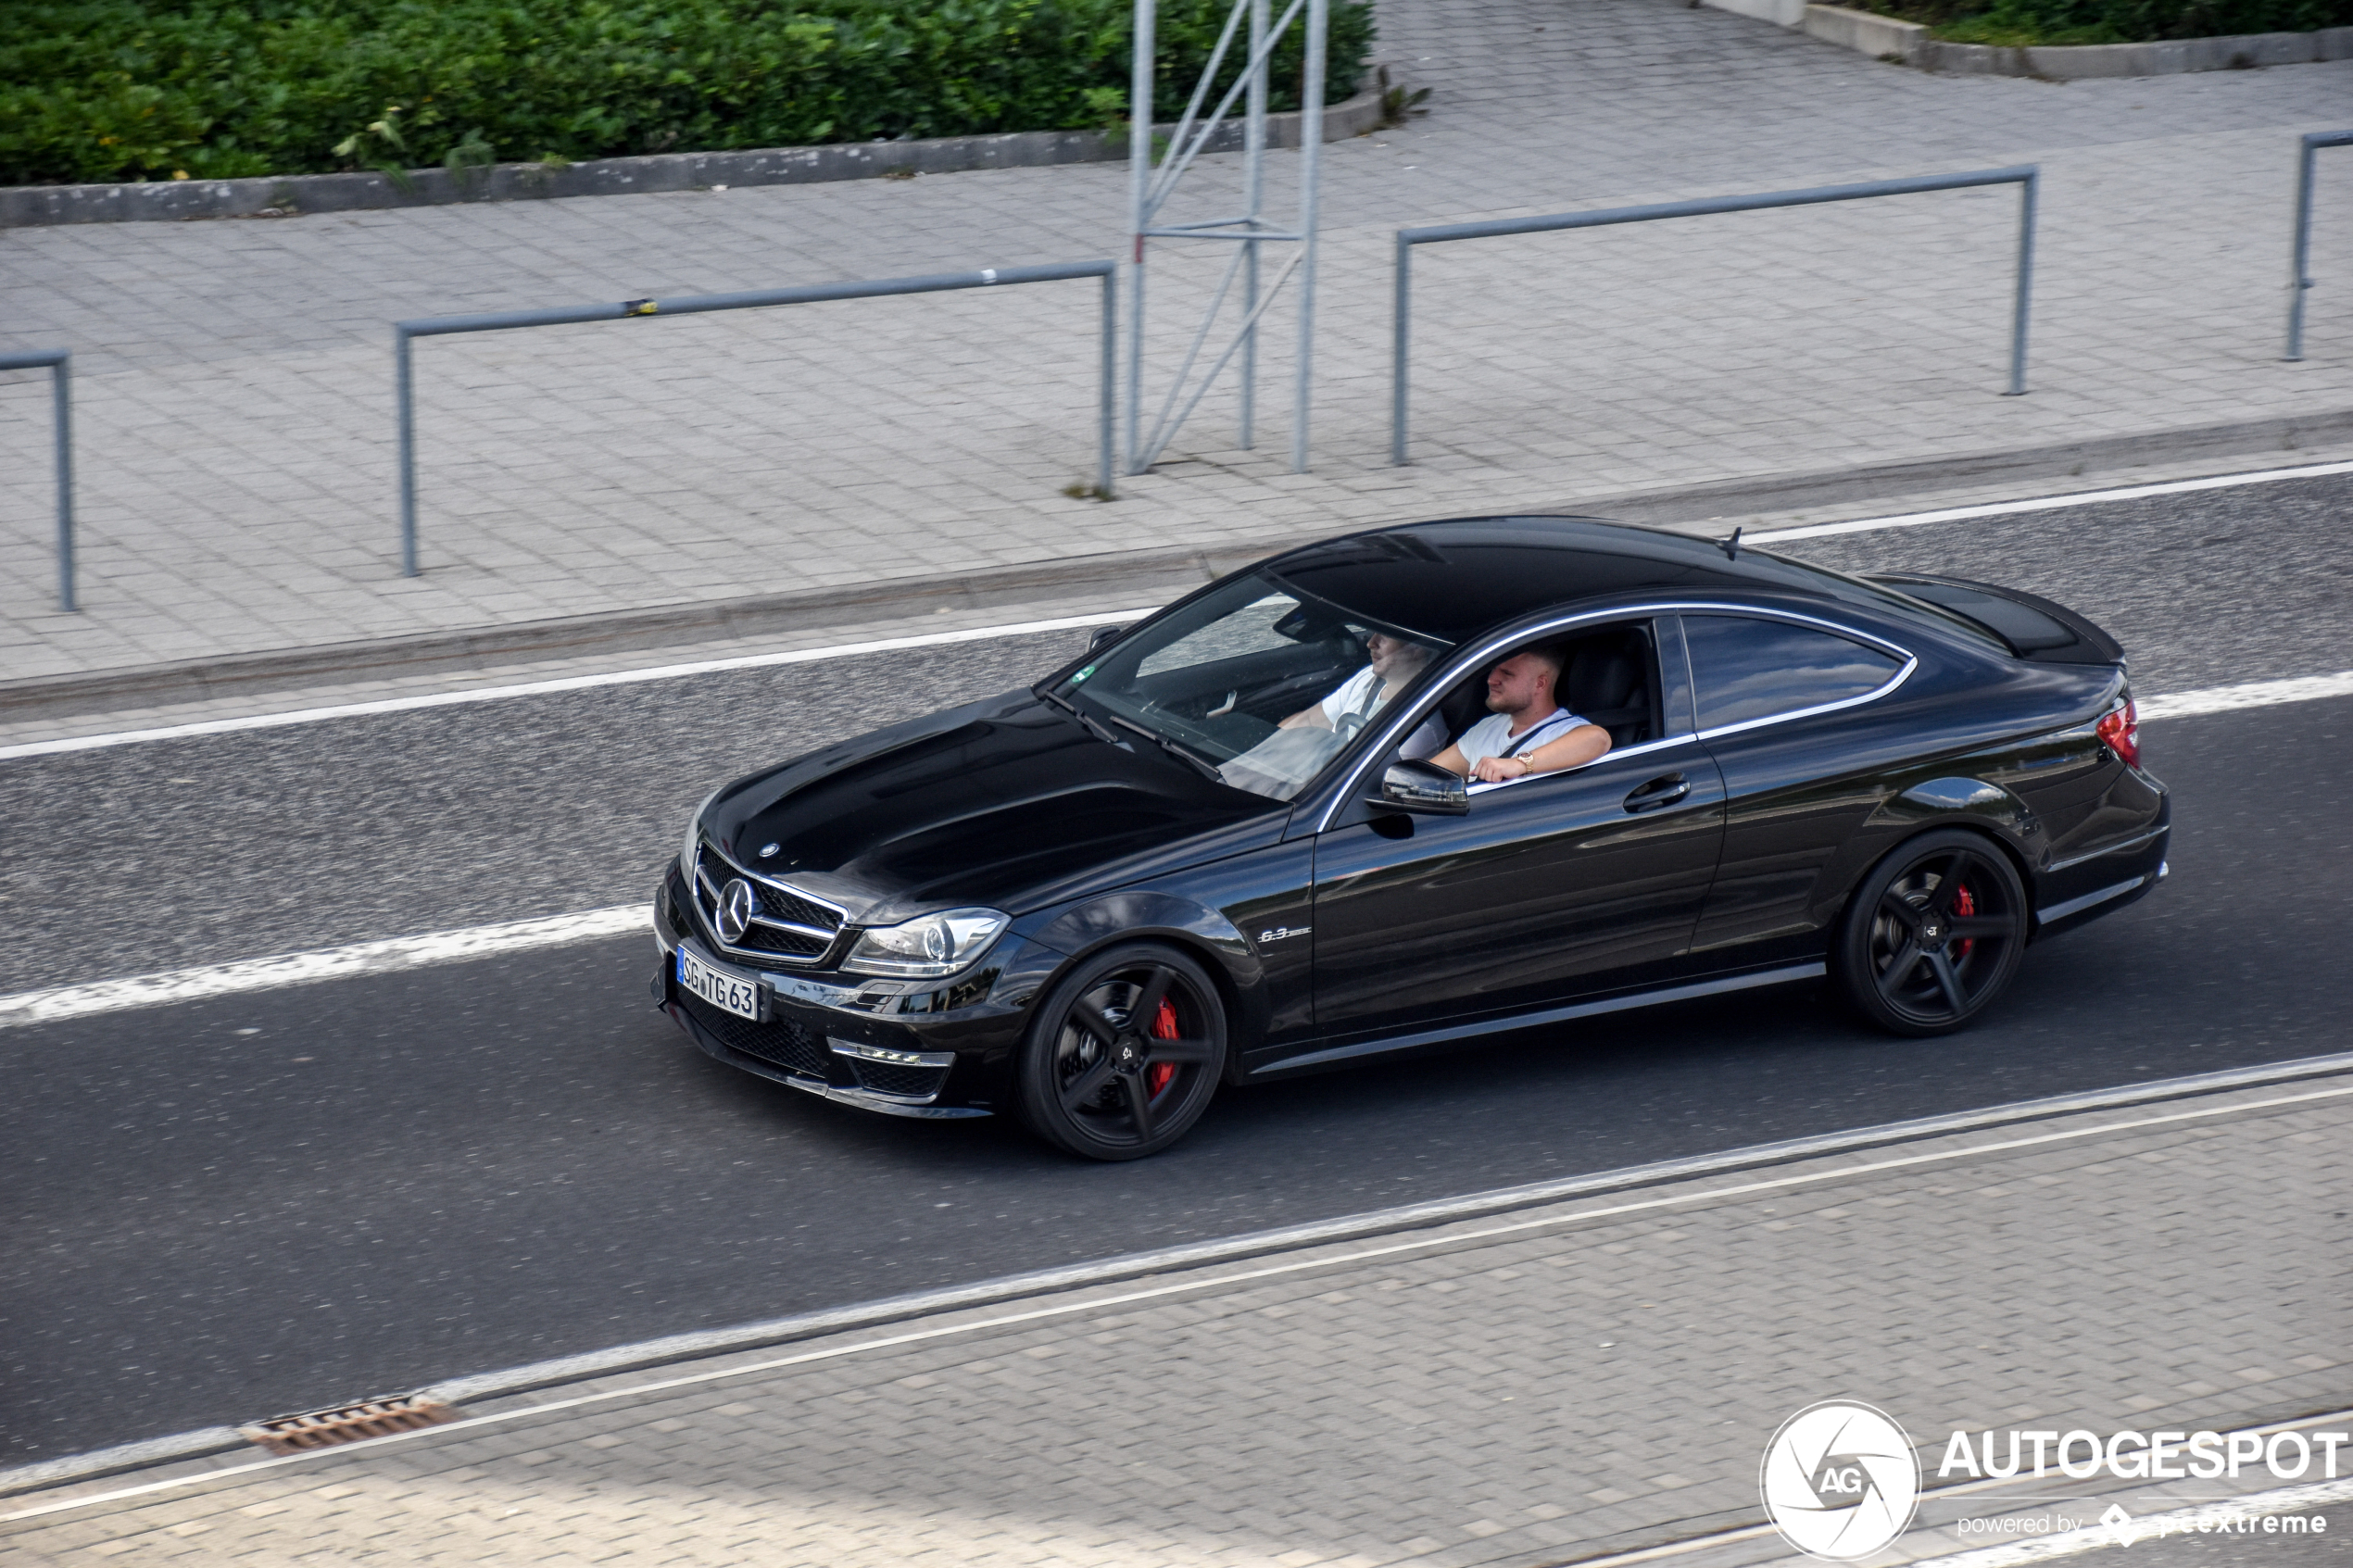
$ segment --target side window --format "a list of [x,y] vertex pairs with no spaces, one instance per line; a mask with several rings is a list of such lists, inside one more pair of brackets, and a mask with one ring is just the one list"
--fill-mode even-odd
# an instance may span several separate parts
[[1711,730],[1861,696],[1885,684],[1902,667],[1901,661],[1878,649],[1840,635],[1791,623],[1734,616],[1687,615],[1682,621],[1696,689],[1699,728]]

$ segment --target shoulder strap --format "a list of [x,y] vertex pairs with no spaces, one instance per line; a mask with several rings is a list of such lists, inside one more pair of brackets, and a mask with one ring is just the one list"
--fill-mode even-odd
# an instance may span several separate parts
[[1509,747],[1498,755],[1504,759],[1516,758],[1523,749],[1538,743],[1541,737],[1565,724],[1572,726],[1579,722],[1576,716],[1563,711],[1556,716],[1541,721],[1513,742]]

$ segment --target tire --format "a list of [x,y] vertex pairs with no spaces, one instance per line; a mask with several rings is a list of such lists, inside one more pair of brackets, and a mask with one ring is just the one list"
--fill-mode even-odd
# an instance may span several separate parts
[[1869,1021],[1893,1033],[1916,1038],[1942,1035],[1963,1027],[1990,1007],[2012,981],[2022,959],[2031,922],[2024,884],[2006,854],[1984,836],[1966,830],[1947,829],[1930,832],[1903,844],[1880,861],[1859,884],[1842,919],[1834,958],[1836,977],[1848,1002]]
[[[1040,1004],[1022,1047],[1016,1096],[1024,1119],[1038,1135],[1072,1153],[1101,1160],[1126,1160],[1154,1154],[1180,1138],[1206,1111],[1224,1071],[1227,1038],[1225,1010],[1217,987],[1197,961],[1169,946],[1139,943],[1114,947],[1086,960],[1053,986]],[[1138,1028],[1137,1014],[1151,1014]]]

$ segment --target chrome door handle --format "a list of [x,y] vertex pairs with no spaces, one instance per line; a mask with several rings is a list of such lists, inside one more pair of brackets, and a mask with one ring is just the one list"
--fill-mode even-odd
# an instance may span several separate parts
[[1628,813],[1639,813],[1659,809],[1678,803],[1689,796],[1692,786],[1680,773],[1663,776],[1653,780],[1629,794],[1622,804]]

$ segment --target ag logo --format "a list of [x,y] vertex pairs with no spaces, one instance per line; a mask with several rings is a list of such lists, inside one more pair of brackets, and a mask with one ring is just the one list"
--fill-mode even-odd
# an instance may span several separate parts
[[1864,1558],[1887,1546],[1907,1528],[1917,1505],[1921,1476],[1910,1439],[1893,1419],[1870,1406],[1837,1399],[1810,1406],[1786,1421],[1768,1445],[1760,1472],[1760,1493],[1769,1518],[1791,1546],[1812,1557],[1842,1562]]

